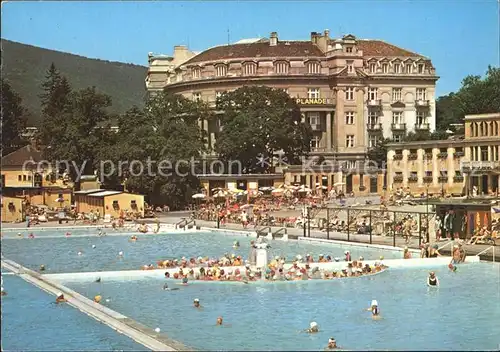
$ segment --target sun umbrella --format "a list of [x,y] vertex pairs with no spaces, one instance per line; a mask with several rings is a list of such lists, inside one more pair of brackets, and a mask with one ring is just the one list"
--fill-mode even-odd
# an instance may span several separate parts
[[197,194],[195,194],[191,197],[194,199],[202,199],[206,197],[205,194],[199,193]]
[[333,186],[341,186],[346,184],[343,182],[337,182],[333,184],[335,185]]
[[276,188],[278,189],[274,189],[271,193],[275,194],[284,192],[284,189],[280,188]]

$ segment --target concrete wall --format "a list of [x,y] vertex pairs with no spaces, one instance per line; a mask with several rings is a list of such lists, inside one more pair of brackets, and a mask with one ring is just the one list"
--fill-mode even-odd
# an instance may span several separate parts
[[23,202],[23,198],[8,197],[4,196],[2,197],[1,212],[1,222],[20,222],[24,220]]

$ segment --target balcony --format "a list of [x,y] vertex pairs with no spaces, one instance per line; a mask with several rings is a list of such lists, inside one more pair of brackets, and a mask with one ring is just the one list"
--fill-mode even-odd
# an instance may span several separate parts
[[459,158],[464,157],[465,153],[464,155],[464,152],[458,151],[460,152],[455,152],[453,156],[455,158]]
[[367,106],[370,107],[380,107],[382,105],[381,100],[382,99],[368,99],[367,102]]
[[404,123],[392,123],[391,125],[391,129],[394,131],[405,131],[406,129],[406,124]]
[[393,182],[398,183],[402,182],[403,180],[403,175],[395,175],[393,179]]
[[418,176],[416,175],[410,175],[408,179],[409,184],[410,183],[414,183],[418,182]]
[[441,159],[446,159],[448,156],[448,152],[441,152],[438,154],[438,158]]
[[464,180],[464,176],[460,175],[461,176],[454,176],[453,178],[453,182],[463,182]]
[[428,131],[430,128],[430,124],[428,123],[420,123],[415,124],[415,130],[420,131]]
[[500,170],[500,162],[498,161],[462,161],[461,166],[462,172],[466,172],[465,173],[473,171],[483,171],[487,172],[489,171]]
[[423,178],[423,182],[427,184],[430,183],[434,182],[433,181],[433,176],[424,176]]
[[382,124],[380,123],[368,123],[367,126],[367,131],[370,132],[381,132],[382,130]]
[[408,160],[417,160],[418,156],[418,154],[416,153],[411,153],[409,154],[408,155]]
[[393,156],[393,160],[401,160],[403,159],[403,155],[401,154],[396,154]]
[[444,176],[442,175],[438,177],[438,181],[441,182],[447,182],[448,180],[448,176],[446,175]]
[[415,106],[418,107],[429,107],[430,103],[430,101],[425,99],[416,99],[415,102]]

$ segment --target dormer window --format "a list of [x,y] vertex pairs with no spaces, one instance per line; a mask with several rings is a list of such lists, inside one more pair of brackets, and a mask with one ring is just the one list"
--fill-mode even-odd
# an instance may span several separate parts
[[289,65],[288,62],[284,61],[280,61],[275,63],[275,67],[274,67],[276,75],[277,74],[288,74],[289,69]]
[[257,69],[257,64],[256,64],[252,62],[247,62],[249,63],[244,63],[242,66],[242,74],[245,76],[251,76],[256,75]]
[[419,74],[423,74],[425,70],[425,65],[423,63],[419,63],[418,66],[418,72]]
[[405,73],[407,74],[411,74],[412,72],[412,63],[406,63],[405,66]]
[[227,66],[223,64],[220,64],[216,66],[216,76],[219,77],[226,76],[227,74]]
[[346,49],[346,53],[352,53],[353,51],[353,47],[349,46],[348,46],[344,49]]
[[201,69],[198,67],[196,67],[192,69],[192,78],[195,79],[199,79],[201,76]]
[[376,73],[376,63],[370,63],[369,65],[369,69],[370,73]]
[[394,69],[394,73],[398,74],[401,73],[401,66],[399,62],[395,62],[393,67]]
[[321,71],[321,66],[319,62],[315,61],[311,62],[308,62],[306,66],[307,66],[307,73],[310,74],[319,74]]
[[347,72],[350,73],[354,73],[354,61],[352,60],[348,60],[347,63]]
[[384,73],[388,73],[388,65],[387,63],[383,63],[382,66],[382,72]]

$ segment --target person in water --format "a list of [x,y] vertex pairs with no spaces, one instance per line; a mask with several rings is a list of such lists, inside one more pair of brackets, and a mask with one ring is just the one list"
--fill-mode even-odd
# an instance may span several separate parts
[[96,303],[100,303],[102,299],[102,296],[100,295],[96,295],[94,298],[94,302]]
[[335,338],[331,337],[330,338],[328,342],[327,349],[336,349],[338,348]]
[[41,264],[40,267],[40,271],[45,271],[45,265]]
[[193,304],[195,308],[201,308],[200,302],[199,299],[196,298],[196,300],[195,298]]
[[216,321],[216,325],[218,326],[222,326],[223,324],[223,317],[221,316],[219,316]]
[[96,283],[100,283],[101,281],[101,277],[97,277],[95,281]]
[[379,309],[377,300],[372,300],[371,305],[371,307],[366,310],[371,311],[373,320],[374,319],[379,319],[380,317],[380,311]]
[[233,248],[235,249],[240,247],[240,245],[239,241],[235,241],[233,244]]
[[427,281],[428,286],[439,286],[439,281],[437,277],[434,272],[430,272]]
[[7,294],[7,292],[3,289],[5,288],[1,287],[1,296],[6,296]]
[[65,298],[63,293],[59,292],[57,295],[55,303],[57,304],[67,302],[67,299]]
[[318,333],[319,331],[319,327],[317,323],[315,322],[311,322],[309,328],[305,330],[305,332],[310,333]]

